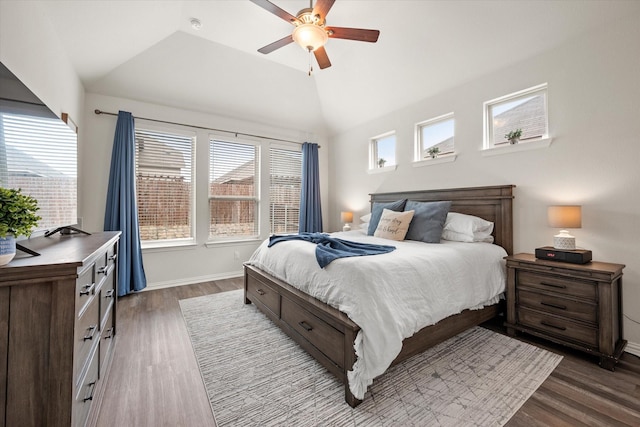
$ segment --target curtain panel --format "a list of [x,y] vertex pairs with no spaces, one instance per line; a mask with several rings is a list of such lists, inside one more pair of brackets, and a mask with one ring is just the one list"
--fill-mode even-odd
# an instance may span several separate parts
[[302,146],[302,174],[299,225],[299,232],[323,232],[320,190],[318,151],[318,144],[305,142]]
[[138,215],[136,199],[135,166],[135,129],[133,116],[130,112],[119,111],[116,127],[112,152],[104,226],[104,231],[121,231],[118,256],[118,281],[117,288],[118,296],[122,296],[146,288],[146,278],[143,266],[138,221]]

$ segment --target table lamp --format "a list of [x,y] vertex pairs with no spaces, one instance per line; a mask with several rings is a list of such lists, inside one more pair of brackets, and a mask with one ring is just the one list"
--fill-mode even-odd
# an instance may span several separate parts
[[344,228],[343,226],[343,231],[350,231],[351,229],[350,225],[348,224],[353,222],[353,212],[346,211],[342,211],[344,212],[341,212],[341,222],[345,223]]
[[575,237],[570,234],[566,229],[569,228],[581,228],[581,206],[577,206],[548,206],[548,226],[555,228],[561,228],[559,234],[555,235],[553,246],[555,249],[570,250],[576,250]]
[[592,251],[583,249],[576,249],[575,242],[575,237],[569,234],[566,228],[581,228],[581,206],[549,206],[547,213],[549,226],[561,229],[559,233],[554,236],[553,246],[546,246],[535,249],[535,257],[540,259],[566,262],[580,264],[584,264],[590,262],[592,258]]

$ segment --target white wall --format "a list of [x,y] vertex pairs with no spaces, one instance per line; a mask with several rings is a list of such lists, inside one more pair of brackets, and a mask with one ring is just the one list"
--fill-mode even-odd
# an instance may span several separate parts
[[82,128],[82,113],[84,101],[84,89],[67,55],[39,1],[0,1],[0,61],[11,71],[58,116],[65,111]]
[[[95,109],[116,113],[120,110],[129,111],[136,117],[143,117],[218,129],[223,129],[296,141],[316,142],[320,144],[320,164],[322,200],[326,206],[328,196],[328,143],[323,136],[310,134],[303,131],[278,128],[240,120],[96,94],[87,94],[85,108],[86,135],[80,160],[80,172],[85,190],[80,210],[83,216],[83,228],[87,230],[102,230],[103,225],[111,155],[117,117],[93,114]],[[195,246],[183,248],[143,249],[143,260],[149,289],[186,284],[237,276],[242,273],[242,263],[248,259],[261,241],[220,244],[207,247],[205,243],[208,236],[206,225],[208,217],[208,191],[206,186],[196,187],[196,223],[203,225],[196,230],[197,242]],[[211,131],[197,130],[196,182],[208,182],[208,138]],[[262,230],[262,239],[268,237],[268,230]],[[237,250],[240,259],[234,258]]]
[[[439,94],[331,138],[331,182],[330,216],[334,228],[339,226],[339,211],[348,208],[362,214],[368,211],[368,193],[395,190],[410,190],[505,184],[515,184],[514,230],[515,252],[533,252],[534,248],[550,244],[556,231],[546,226],[546,206],[556,204],[579,204],[583,206],[583,228],[574,231],[578,246],[591,249],[596,260],[625,264],[623,283],[624,313],[624,337],[630,341],[629,349],[640,355],[640,229],[640,49],[640,29],[635,16],[570,42],[558,48],[513,66]],[[548,81],[550,133],[554,140],[549,148],[490,157],[481,156],[483,102]],[[458,157],[455,162],[416,168],[412,167],[415,123],[447,113],[455,112],[456,126],[455,144]],[[397,131],[397,171],[380,174],[367,175],[368,155],[368,139],[389,130]]]

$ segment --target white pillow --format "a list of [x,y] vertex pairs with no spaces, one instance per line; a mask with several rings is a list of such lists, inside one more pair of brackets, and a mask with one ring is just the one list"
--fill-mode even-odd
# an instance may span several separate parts
[[485,242],[492,243],[494,239],[491,234],[495,225],[491,222],[475,216],[452,212],[449,212],[443,228],[442,238],[446,240],[464,242]]
[[413,210],[401,212],[398,212],[384,208],[380,220],[373,236],[393,240],[400,241],[404,240],[414,214]]
[[371,218],[371,213],[369,213],[365,215],[360,217],[360,221],[364,223],[369,223]]

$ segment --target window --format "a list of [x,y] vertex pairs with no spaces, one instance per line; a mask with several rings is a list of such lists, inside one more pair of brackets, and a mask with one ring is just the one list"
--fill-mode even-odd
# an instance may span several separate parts
[[22,189],[23,193],[35,198],[38,202],[39,209],[37,213],[41,218],[35,230],[43,230],[65,225],[73,225],[77,223],[77,151],[76,134],[62,121],[47,111],[30,111],[38,106],[32,108],[25,104],[24,112],[18,113],[8,112],[9,107],[3,106],[0,115],[0,184],[6,188]]
[[485,125],[485,131],[484,148],[487,149],[510,144],[505,135],[513,131],[521,130],[520,142],[529,142],[548,138],[547,89],[547,84],[534,87],[490,101],[484,103]]
[[369,168],[372,170],[388,167],[396,165],[395,154],[396,136],[394,131],[392,131],[375,137],[370,140],[370,164]]
[[301,184],[302,162],[302,154],[300,150],[294,150],[271,147],[270,152],[270,233],[274,234],[279,233],[294,233],[298,231]]
[[454,152],[454,134],[455,122],[453,112],[445,115],[416,124],[416,151],[415,160],[418,161],[433,157],[430,150],[438,150],[434,153],[437,155],[449,154]]
[[192,166],[195,140],[195,134],[186,133],[159,131],[135,128],[136,147],[135,164],[138,216],[141,242],[175,241],[194,238],[194,201],[193,170]]
[[258,147],[251,144],[211,139],[209,154],[209,204],[210,216],[209,239],[224,239],[257,237],[259,232],[258,227],[258,181],[260,160]]

